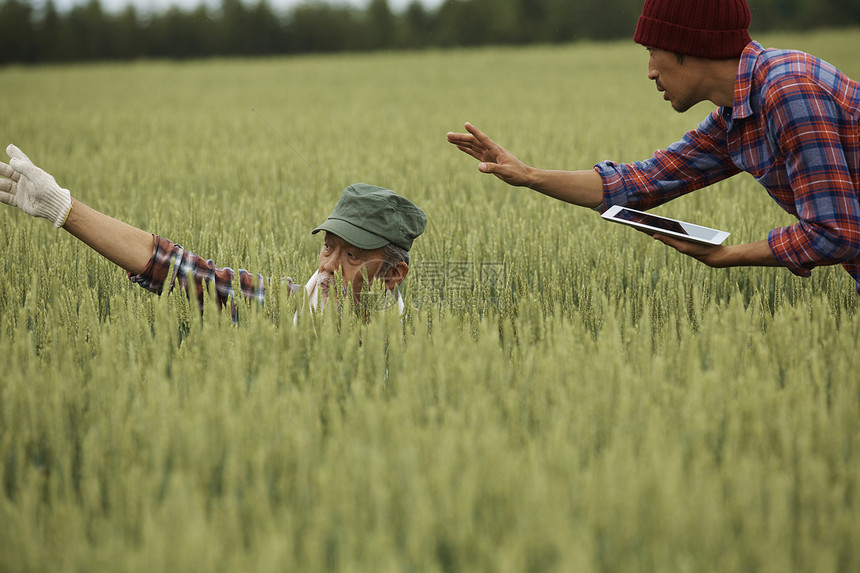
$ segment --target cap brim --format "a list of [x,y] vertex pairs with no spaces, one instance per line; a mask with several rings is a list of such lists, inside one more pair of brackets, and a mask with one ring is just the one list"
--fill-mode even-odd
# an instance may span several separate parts
[[380,236],[340,219],[332,219],[330,218],[313,230],[312,234],[322,231],[328,231],[338,236],[356,247],[367,250],[377,249],[388,245],[390,241]]

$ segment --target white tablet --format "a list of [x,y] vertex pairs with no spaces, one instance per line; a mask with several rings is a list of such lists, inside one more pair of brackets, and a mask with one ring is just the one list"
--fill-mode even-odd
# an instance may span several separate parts
[[642,231],[652,235],[656,233],[663,234],[677,238],[707,245],[720,245],[731,233],[648,213],[617,205],[610,208],[600,215],[607,220],[632,226]]

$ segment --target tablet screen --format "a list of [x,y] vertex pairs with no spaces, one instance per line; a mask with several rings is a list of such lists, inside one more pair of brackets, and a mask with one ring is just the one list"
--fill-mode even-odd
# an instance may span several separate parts
[[680,238],[685,238],[692,241],[715,245],[722,243],[729,234],[723,231],[680,221],[614,205],[601,215],[607,219],[636,226],[649,234],[662,231]]
[[635,212],[625,209],[620,209],[616,215],[616,218],[626,220],[677,233],[685,235],[690,235],[678,221],[663,218],[640,212]]

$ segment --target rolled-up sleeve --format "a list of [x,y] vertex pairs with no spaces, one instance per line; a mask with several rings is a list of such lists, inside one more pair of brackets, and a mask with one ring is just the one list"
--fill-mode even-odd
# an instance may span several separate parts
[[[233,284],[235,272],[229,267],[219,268],[214,263],[186,250],[169,240],[158,236],[153,236],[153,253],[151,258],[143,272],[135,275],[129,274],[129,279],[143,288],[160,295],[167,284],[169,293],[177,285],[188,293],[189,282],[193,281],[197,297],[202,311],[204,300],[204,293],[213,288],[219,309],[229,303],[231,307],[231,313],[235,316],[234,291]],[[240,268],[239,273],[239,283],[243,296],[247,299],[255,299],[262,305],[264,301],[266,281],[262,275],[250,273]],[[287,278],[290,287],[293,282]]]
[[725,123],[719,115],[719,110],[715,110],[694,130],[687,133],[682,140],[663,150],[659,150],[648,160],[625,164],[606,161],[597,164],[594,168],[602,177],[604,192],[602,205],[596,209],[602,212],[614,205],[622,205],[644,210],[657,206],[687,193],[707,186],[734,175],[740,171],[734,164],[727,151]]

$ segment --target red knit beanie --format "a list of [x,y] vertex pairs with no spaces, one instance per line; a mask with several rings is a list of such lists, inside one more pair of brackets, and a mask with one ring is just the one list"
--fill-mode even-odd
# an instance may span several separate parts
[[746,0],[646,0],[634,36],[634,41],[645,46],[697,57],[716,59],[726,59],[738,57],[751,39],[747,31],[751,16]]

